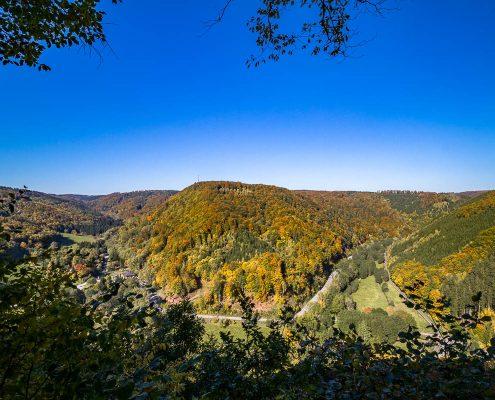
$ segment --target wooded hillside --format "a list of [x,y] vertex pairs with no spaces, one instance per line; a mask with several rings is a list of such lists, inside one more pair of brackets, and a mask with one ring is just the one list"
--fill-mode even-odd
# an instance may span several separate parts
[[128,222],[120,231],[115,248],[130,266],[150,272],[169,295],[191,296],[206,306],[229,304],[236,290],[244,290],[258,302],[275,304],[290,300],[296,303],[307,297],[319,287],[331,268],[332,263],[343,255],[346,250],[369,240],[399,235],[407,220],[400,212],[392,208],[388,200],[376,193],[344,192],[295,191],[267,185],[252,185],[230,182],[204,182],[195,184],[175,195],[153,212]]
[[120,234],[121,246],[134,248],[136,252],[148,255],[145,259],[147,267],[152,269],[156,275],[156,281],[171,294],[185,295],[200,289],[204,290],[201,296],[209,305],[229,301],[236,290],[244,290],[258,301],[280,301],[288,296],[300,297],[309,295],[316,282],[321,282],[332,259],[338,257],[343,251],[341,239],[331,230],[324,213],[319,210],[314,203],[286,189],[263,185],[251,185],[229,182],[205,182],[192,185],[173,197],[150,215],[123,227]]
[[125,220],[141,213],[150,212],[157,206],[162,204],[171,196],[178,192],[171,190],[148,190],[144,191],[137,191],[122,193],[116,193],[100,196],[87,202],[87,205],[96,211],[112,217],[116,219]]
[[330,223],[333,230],[343,238],[344,242],[349,246],[354,246],[363,243],[371,238],[393,237],[398,235],[404,226],[406,221],[399,211],[392,208],[390,202],[378,194],[369,192],[312,191],[308,190],[296,192],[314,202],[326,215]]
[[[26,198],[18,202],[15,213],[7,218],[0,216],[0,221],[12,237],[14,244],[23,247],[33,247],[46,246],[61,236],[57,234],[74,232],[78,234],[97,235],[103,233],[111,227],[118,225],[117,221],[110,217],[93,210],[82,203],[61,198],[57,196],[33,191],[25,191]],[[13,189],[7,188],[0,188],[0,197],[5,197],[9,193],[13,193]]]
[[162,203],[171,196],[178,192],[173,190],[145,190],[141,191],[124,192],[124,193],[117,192],[105,195],[101,195],[89,196],[73,194],[57,195],[57,197],[73,201],[81,204],[97,212],[111,217],[115,219],[124,220],[137,215],[143,212],[149,212],[154,208]]
[[[481,304],[485,307],[493,307],[495,291],[493,279],[488,279],[495,267],[493,259],[495,252],[495,192],[488,192],[468,201],[460,207],[426,225],[413,234],[396,244],[393,249],[393,279],[403,287],[413,284],[417,279],[425,284],[417,289],[420,295],[436,303],[445,295],[454,312],[459,313],[467,311],[467,307],[473,303],[472,297],[481,291],[482,295]],[[472,282],[478,282],[475,286]]]

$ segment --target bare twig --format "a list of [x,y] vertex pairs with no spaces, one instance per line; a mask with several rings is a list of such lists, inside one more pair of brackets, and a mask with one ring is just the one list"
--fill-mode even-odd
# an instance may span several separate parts
[[228,9],[234,1],[235,0],[227,0],[225,4],[220,10],[217,15],[217,17],[212,20],[206,22],[205,24],[207,28],[207,29],[211,29],[214,26],[218,24],[223,20],[226,13]]

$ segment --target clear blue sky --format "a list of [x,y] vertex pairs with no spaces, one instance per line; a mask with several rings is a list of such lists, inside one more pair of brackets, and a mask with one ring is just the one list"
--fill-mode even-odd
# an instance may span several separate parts
[[204,22],[213,17],[223,1],[163,0],[128,1],[109,9],[107,33],[113,51],[103,50],[103,60],[80,49],[50,51],[43,60],[54,67],[51,73],[0,66],[0,185],[25,186],[46,192],[91,194],[142,189],[180,189],[198,180],[235,180],[275,184],[291,188],[377,190],[388,188],[451,191],[495,187],[495,0],[468,1],[398,1],[399,9],[382,18],[366,17],[358,21],[359,38],[369,42],[354,50],[353,57],[339,62],[302,54],[258,69],[247,69],[243,62],[256,49],[244,23],[253,10],[253,1],[238,0],[221,24],[205,34]]

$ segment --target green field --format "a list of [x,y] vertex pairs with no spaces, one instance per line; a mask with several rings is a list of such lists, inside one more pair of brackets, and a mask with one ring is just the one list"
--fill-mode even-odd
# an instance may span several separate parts
[[386,297],[379,284],[376,283],[373,275],[367,278],[360,280],[358,290],[351,295],[356,304],[357,309],[361,311],[366,307],[386,309],[389,306],[387,297]]
[[376,308],[381,308],[389,312],[402,310],[408,312],[415,320],[419,331],[424,332],[428,332],[427,323],[416,311],[406,306],[402,301],[397,291],[387,282],[388,292],[384,292],[379,284],[375,280],[374,275],[360,281],[358,290],[351,295],[356,304],[356,309],[362,311],[365,307]]
[[81,243],[86,242],[93,243],[97,241],[96,237],[89,235],[82,235],[67,233],[62,233],[59,235],[73,243]]

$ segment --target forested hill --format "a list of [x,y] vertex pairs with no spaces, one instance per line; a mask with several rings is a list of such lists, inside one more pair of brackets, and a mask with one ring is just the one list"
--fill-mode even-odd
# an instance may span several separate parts
[[[16,211],[13,216],[9,219],[8,224],[20,224],[27,235],[43,230],[49,230],[57,232],[70,232],[74,230],[78,233],[82,233],[91,235],[95,235],[103,232],[110,227],[115,225],[115,221],[111,218],[100,213],[90,208],[81,202],[65,199],[59,196],[28,190],[25,194],[26,199],[18,202]],[[0,196],[4,197],[9,193],[16,193],[13,188],[0,187]]]
[[481,195],[485,191],[476,191],[456,193],[441,193],[417,191],[391,190],[386,191],[381,191],[376,194],[387,200],[392,208],[398,211],[404,218],[406,222],[406,227],[402,233],[410,233],[440,217],[449,213],[474,197]]
[[130,248],[142,255],[147,265],[156,275],[156,281],[171,294],[185,295],[201,288],[201,298],[208,304],[228,303],[232,299],[235,290],[242,288],[260,302],[279,301],[290,295],[297,296],[308,295],[316,281],[322,283],[325,273],[324,268],[336,257],[342,253],[341,240],[326,223],[326,216],[310,201],[286,189],[263,185],[252,185],[230,182],[203,182],[192,185],[172,197],[152,214],[127,224],[120,231],[120,248],[125,251]]
[[[13,240],[9,252],[15,257],[24,253],[23,247],[35,248],[48,246],[53,241],[63,243],[71,240],[60,235],[66,233],[72,233],[80,235],[99,235],[111,228],[120,225],[122,221],[143,212],[148,212],[171,196],[176,191],[145,191],[125,193],[115,193],[108,195],[97,196],[75,195],[57,195],[28,190],[25,194],[25,198],[18,202],[15,213],[7,219],[0,215],[0,223],[3,223]],[[0,187],[0,199],[16,192],[14,188]]]
[[422,297],[429,298],[433,301],[439,301],[443,295],[446,295],[453,311],[457,313],[463,313],[469,304],[473,303],[472,297],[480,291],[483,291],[481,303],[483,307],[493,308],[495,301],[494,281],[495,265],[495,190],[480,195],[469,200],[458,208],[426,225],[393,247],[393,278],[399,285],[406,287],[419,278],[425,285],[417,290]]
[[366,192],[334,191],[321,191],[301,190],[296,192],[315,203],[326,215],[329,221],[332,230],[341,236],[348,246],[354,246],[363,243],[371,238],[381,238],[387,236],[393,237],[398,236],[405,225],[406,220],[401,213],[393,208],[388,200],[376,193]]
[[[9,220],[8,225],[19,245],[28,239],[30,248],[35,243],[45,246],[63,232],[97,235],[112,227],[124,223],[115,240],[115,249],[130,266],[144,267],[170,295],[190,295],[206,305],[229,304],[235,291],[242,288],[260,304],[282,303],[289,298],[296,303],[309,296],[324,280],[333,261],[344,255],[346,250],[368,241],[389,237],[400,237],[418,225],[445,215],[450,216],[477,202],[476,193],[446,194],[394,191],[374,193],[365,192],[295,191],[267,185],[252,185],[233,182],[201,182],[193,185],[178,193],[170,190],[140,191],[96,196],[74,195],[52,195],[31,191],[27,193],[30,200],[20,202],[15,214]],[[409,251],[410,247],[421,253],[419,243],[424,243],[430,229],[445,219],[440,218],[400,245],[414,260],[417,256]],[[396,261],[397,265],[411,260],[405,258]],[[13,190],[3,187],[4,192]]]
[[70,197],[84,204],[93,210],[109,216],[116,219],[124,220],[144,212],[150,212],[154,208],[167,200],[171,196],[178,192],[173,190],[145,190],[143,191],[137,191],[121,193],[112,193],[107,195],[95,196],[61,195],[64,197]]
[[170,294],[186,295],[191,294],[206,305],[229,304],[235,291],[241,287],[259,303],[280,303],[290,299],[297,302],[311,294],[324,280],[332,261],[342,256],[346,248],[366,241],[369,237],[378,238],[397,234],[403,222],[398,212],[390,208],[388,202],[371,194],[339,195],[292,191],[274,186],[245,184],[232,182],[201,182],[193,185],[172,197],[153,213],[128,222],[120,231],[117,247],[121,255],[130,265],[143,266],[154,273],[157,282]]
[[370,238],[378,238],[384,235],[395,237],[402,236],[431,221],[435,218],[445,214],[458,207],[466,201],[483,192],[447,193],[441,193],[414,191],[395,190],[375,192],[298,190],[298,193],[313,201],[328,215],[332,222],[333,228],[349,242],[353,244],[362,243]]

